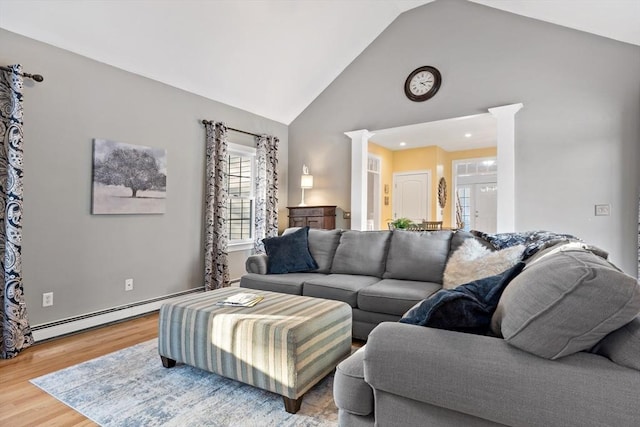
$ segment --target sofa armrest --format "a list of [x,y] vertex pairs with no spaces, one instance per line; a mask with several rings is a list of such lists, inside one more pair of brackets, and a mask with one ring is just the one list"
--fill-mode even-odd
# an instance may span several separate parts
[[255,254],[257,255],[252,255],[248,257],[245,263],[245,268],[248,273],[263,274],[267,274],[267,264],[268,256],[265,254]]
[[502,339],[397,323],[382,323],[372,331],[365,347],[364,366],[365,380],[375,389],[508,425],[548,426],[552,425],[575,426],[634,425],[640,418],[640,407],[637,403],[640,386],[640,371],[622,367],[601,356],[582,352],[552,361],[528,353],[511,346]]

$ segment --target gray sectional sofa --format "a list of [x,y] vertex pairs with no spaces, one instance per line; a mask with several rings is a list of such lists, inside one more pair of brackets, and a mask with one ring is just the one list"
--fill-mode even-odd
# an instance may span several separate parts
[[[308,236],[308,249],[319,267],[312,272],[301,272],[282,274],[267,274],[267,255],[254,255],[248,258],[246,265],[247,274],[241,278],[240,287],[339,300],[347,303],[352,307],[353,319],[353,337],[366,340],[372,329],[383,321],[398,321],[409,308],[442,288],[442,278],[448,256],[466,239],[475,238],[471,233],[446,231],[423,233],[403,231],[350,231],[310,229]],[[289,233],[297,229],[288,229],[284,234]]]
[[334,382],[334,398],[339,410],[339,422],[342,427],[384,426],[559,426],[592,427],[599,426],[640,427],[640,286],[636,279],[624,274],[606,260],[606,253],[585,245],[564,241],[537,246],[535,254],[526,252],[526,266],[504,288],[491,319],[491,335],[478,335],[397,322],[413,316],[419,307],[441,294],[443,275],[447,261],[469,238],[500,250],[500,241],[490,243],[470,233],[443,231],[427,233],[397,231],[374,232],[309,230],[308,247],[319,268],[313,272],[267,274],[268,257],[252,256],[247,262],[247,274],[240,280],[243,287],[343,300],[352,306],[354,320],[353,337],[367,339],[367,344],[337,366]]
[[[346,427],[382,426],[388,427],[433,426],[443,427],[502,426],[553,427],[636,427],[640,425],[640,318],[636,318],[620,335],[635,334],[610,338],[606,350],[600,349],[599,354],[583,351],[555,360],[549,360],[516,348],[503,339],[398,323],[383,322],[372,332],[366,345],[337,366],[334,382],[334,398],[339,410],[339,426]],[[637,364],[635,369],[604,357],[616,352],[621,355],[625,350],[617,346],[626,347],[627,356]],[[614,343],[615,338],[626,343]]]
[[401,323],[382,323],[372,331],[365,346],[337,366],[334,384],[334,398],[339,409],[340,426],[534,426],[591,427],[599,426],[640,427],[640,316],[640,287],[636,279],[626,275],[599,255],[571,244],[557,244],[528,259],[526,267],[506,286],[491,320],[491,329],[495,336],[478,335]]

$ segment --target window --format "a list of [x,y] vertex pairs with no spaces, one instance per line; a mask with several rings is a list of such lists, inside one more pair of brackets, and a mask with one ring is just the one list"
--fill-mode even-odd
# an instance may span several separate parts
[[255,209],[254,192],[255,162],[255,148],[230,143],[228,147],[228,191],[229,197],[227,219],[229,242],[229,249],[233,251],[247,249],[253,246]]
[[[457,204],[459,211],[459,218],[462,222],[464,231],[470,231],[471,225],[471,207],[470,203],[471,193],[470,195],[471,190],[470,186],[458,186],[457,191]],[[460,224],[457,224],[458,227]]]

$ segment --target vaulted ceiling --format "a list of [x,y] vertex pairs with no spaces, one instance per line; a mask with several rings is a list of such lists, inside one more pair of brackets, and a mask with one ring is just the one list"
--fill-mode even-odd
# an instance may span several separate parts
[[[294,120],[399,14],[434,0],[316,0],[296,1],[274,0],[91,0],[0,0],[0,27],[205,97],[287,124]],[[640,46],[640,0],[565,0],[543,1],[517,0],[470,0],[478,3]]]

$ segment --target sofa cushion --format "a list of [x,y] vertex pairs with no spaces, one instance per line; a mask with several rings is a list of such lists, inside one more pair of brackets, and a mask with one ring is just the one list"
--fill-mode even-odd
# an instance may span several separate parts
[[625,325],[609,334],[594,347],[593,352],[606,357],[618,364],[633,369],[640,371],[640,317],[635,317],[631,322]]
[[331,269],[331,273],[342,274],[348,274],[381,277],[385,269],[385,263],[391,232],[387,231],[356,231],[350,230],[342,233],[340,240],[333,262]]
[[525,263],[518,263],[517,265],[499,274],[477,280],[450,290],[444,289],[437,292],[429,298],[423,301],[407,312],[399,322],[457,331],[480,334],[487,334],[490,330],[491,317],[505,288],[523,269]]
[[249,273],[241,277],[240,283],[239,287],[246,288],[284,293],[298,295],[302,295],[302,289],[304,281],[309,279],[316,278],[323,275],[316,273],[306,273],[301,273],[278,274],[272,275]]
[[345,302],[353,307],[357,307],[357,299],[358,291],[363,288],[379,281],[379,278],[371,276],[334,274],[315,278],[305,281],[303,288],[303,295],[307,296],[337,300]]
[[[340,240],[341,230],[309,229],[308,238],[308,246],[310,254],[319,267],[313,271],[320,273],[330,273],[332,263],[338,245]],[[299,229],[299,227],[287,228],[282,234],[285,235],[289,234]]]
[[334,400],[338,408],[357,415],[364,416],[371,414],[374,409],[374,404],[373,389],[364,381],[364,346],[355,352],[336,367],[333,390],[334,390]]
[[640,287],[637,280],[623,273],[603,258],[582,250],[567,250],[539,260],[531,265],[512,281],[503,294],[492,320],[492,328],[494,332],[503,336],[507,342],[523,350],[548,359],[555,359],[590,348],[606,335],[631,321],[640,312]]
[[452,235],[452,231],[419,232],[396,230],[392,232],[386,263],[386,269],[383,278],[442,283],[442,277],[449,251]]
[[277,237],[273,237],[262,239],[268,256],[267,263],[267,274],[279,274],[308,271],[317,269],[318,265],[310,254],[308,244],[308,237],[309,227],[307,226],[288,234]]
[[405,280],[389,279],[385,279],[361,289],[358,293],[357,300],[358,308],[368,311],[396,315],[401,316],[418,302],[427,298],[434,293],[441,289],[441,285],[437,283]]
[[517,264],[522,259],[522,255],[525,248],[522,244],[496,251],[492,251],[488,249],[476,239],[467,239],[452,253],[447,262],[443,275],[443,287],[446,289],[452,289],[460,285],[468,283],[481,278],[495,275],[507,270]]

